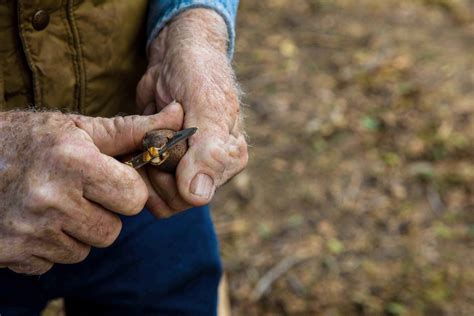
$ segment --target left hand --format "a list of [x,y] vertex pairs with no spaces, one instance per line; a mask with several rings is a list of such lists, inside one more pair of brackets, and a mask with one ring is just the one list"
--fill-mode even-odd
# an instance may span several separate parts
[[137,104],[141,112],[146,115],[159,111],[174,99],[182,104],[185,114],[183,128],[198,127],[198,132],[189,139],[189,149],[178,165],[175,176],[161,172],[149,165],[141,171],[149,190],[148,208],[156,215],[161,217],[170,215],[193,206],[200,206],[210,202],[216,189],[242,170],[246,166],[248,159],[247,145],[242,127],[239,98],[239,91],[232,68],[226,54],[228,34],[224,20],[215,11],[204,9],[192,9],[179,15],[167,26],[163,29],[151,45],[149,53],[150,57],[148,68],[137,87]]

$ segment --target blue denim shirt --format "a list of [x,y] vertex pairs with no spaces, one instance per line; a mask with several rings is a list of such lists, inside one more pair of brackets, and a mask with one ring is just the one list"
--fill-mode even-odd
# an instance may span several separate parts
[[239,0],[150,0],[149,4],[149,8],[147,28],[147,39],[148,37],[147,48],[150,43],[158,34],[161,29],[173,18],[180,13],[188,9],[195,8],[208,8],[214,10],[222,16],[227,26],[229,36],[228,49],[228,55],[231,59],[234,50],[235,32],[235,21]]

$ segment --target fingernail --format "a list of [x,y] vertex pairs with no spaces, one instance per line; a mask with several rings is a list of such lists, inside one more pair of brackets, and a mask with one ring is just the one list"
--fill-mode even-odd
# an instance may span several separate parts
[[205,198],[208,199],[210,198],[213,192],[213,188],[214,184],[212,178],[209,176],[205,174],[200,173],[195,176],[191,183],[190,188],[191,193]]
[[179,104],[177,101],[172,101],[172,102],[168,104],[165,106],[165,110],[170,111],[174,111],[178,109],[180,105]]
[[175,106],[179,103],[175,100],[173,100],[173,101],[167,104],[167,106]]

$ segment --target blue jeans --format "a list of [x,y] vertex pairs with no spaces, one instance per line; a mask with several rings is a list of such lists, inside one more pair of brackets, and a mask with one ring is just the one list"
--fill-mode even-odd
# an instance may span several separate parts
[[65,297],[67,315],[216,315],[217,289],[221,273],[221,267],[216,236],[211,220],[208,206],[192,209],[165,220],[157,220],[146,210],[133,217],[123,217],[123,229],[118,239],[111,247],[103,249],[93,249],[86,261],[73,265],[56,265],[47,273],[39,277],[19,275],[6,269],[0,269],[0,316],[38,315],[50,298]]

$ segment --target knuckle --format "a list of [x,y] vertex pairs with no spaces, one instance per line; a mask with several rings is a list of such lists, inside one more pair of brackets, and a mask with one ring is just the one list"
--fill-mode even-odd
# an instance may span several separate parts
[[236,169],[237,172],[241,171],[247,166],[249,159],[248,146],[244,136],[240,135],[236,141],[236,143],[230,146],[229,152],[230,160],[232,164],[231,170]]
[[155,197],[154,198],[150,198],[147,202],[147,208],[155,217],[160,218],[167,218],[171,216],[175,213],[170,208],[161,198]]
[[53,266],[53,264],[49,262],[44,261],[38,262],[35,261],[30,259],[23,262],[17,263],[9,266],[8,268],[14,272],[21,274],[30,275],[40,275],[44,274],[50,270]]
[[133,186],[134,190],[128,190],[123,193],[124,200],[127,201],[124,207],[127,215],[134,215],[138,214],[142,210],[146,203],[148,199],[148,190],[145,185],[142,188],[140,184]]
[[69,262],[67,263],[77,263],[81,262],[85,260],[89,254],[91,249],[89,246],[80,246],[70,252],[69,258]]
[[130,207],[128,210],[126,215],[130,215],[130,216],[139,214],[142,210],[146,201],[144,202],[137,203]]
[[173,213],[177,213],[185,210],[190,207],[181,197],[177,191],[175,194],[167,203],[169,207]]
[[26,197],[23,201],[25,207],[31,210],[42,210],[56,206],[56,199],[57,193],[55,189],[50,186],[46,185],[42,185],[38,186],[31,187]]
[[141,190],[137,190],[136,194],[135,195],[136,200],[135,203],[136,203],[134,208],[132,208],[132,211],[134,211],[134,214],[138,214],[143,208],[145,205],[148,198],[148,191],[146,187],[145,187]]
[[99,220],[93,229],[98,237],[97,246],[103,248],[108,247],[114,243],[118,236],[120,232],[122,227],[122,223],[119,217],[114,216],[109,220]]
[[83,245],[75,244],[70,242],[66,242],[60,243],[60,240],[56,245],[54,252],[51,253],[51,260],[57,263],[68,264],[78,263],[84,260],[88,255],[90,251],[90,247]]
[[67,159],[68,158],[73,157],[74,152],[73,147],[65,141],[62,141],[61,143],[57,145],[53,148],[51,154],[52,152],[53,157],[59,160]]
[[147,100],[145,100],[145,95],[147,94],[147,90],[151,89],[152,87],[152,71],[148,70],[142,77],[139,82],[136,89],[136,95],[137,99],[139,102],[144,104]]
[[219,173],[223,173],[225,171],[228,162],[226,150],[220,146],[215,145],[213,146],[208,147],[208,153],[206,161],[207,165],[213,170],[214,170]]
[[111,128],[107,130],[108,134],[111,138],[115,135],[117,131],[121,131],[126,129],[124,128],[127,127],[129,122],[129,118],[122,116],[118,116],[114,117],[112,122],[113,124],[109,126],[107,125],[105,125]]

